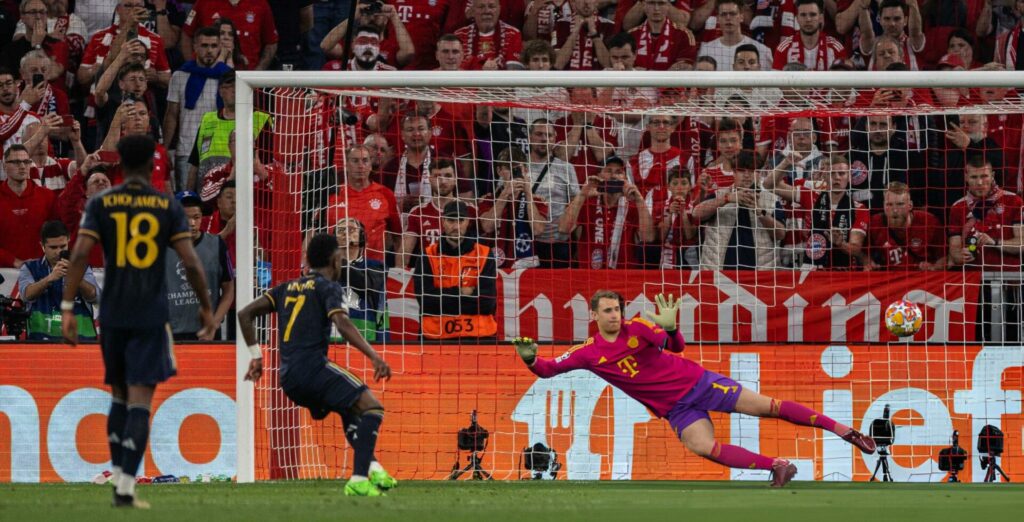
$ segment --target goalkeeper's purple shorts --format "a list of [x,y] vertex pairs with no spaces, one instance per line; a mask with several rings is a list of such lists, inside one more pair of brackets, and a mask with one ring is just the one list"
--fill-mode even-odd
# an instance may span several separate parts
[[684,429],[693,423],[701,419],[711,419],[707,411],[716,411],[730,413],[734,412],[742,388],[740,384],[730,378],[709,370],[706,370],[697,382],[675,405],[666,417],[678,438]]

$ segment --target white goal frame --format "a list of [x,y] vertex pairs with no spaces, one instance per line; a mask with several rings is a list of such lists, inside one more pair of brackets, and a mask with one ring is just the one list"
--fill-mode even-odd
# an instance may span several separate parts
[[[968,88],[975,87],[1016,88],[1024,87],[1024,71],[911,71],[894,73],[857,71],[818,72],[814,71],[789,72],[779,71],[738,72],[651,71],[629,72],[599,71],[580,72],[562,71],[553,72],[421,71],[300,71],[285,72],[239,71],[236,77],[236,128],[247,129],[252,127],[253,89],[281,87],[328,88],[453,88],[576,87],[749,88],[753,87],[810,89],[815,88]],[[254,292],[253,193],[252,169],[254,146],[252,132],[237,132],[236,136],[237,214],[236,258],[236,308],[240,309],[252,301]],[[237,482],[255,481],[254,426],[254,385],[244,380],[250,359],[248,350],[240,333],[236,342],[236,354]]]

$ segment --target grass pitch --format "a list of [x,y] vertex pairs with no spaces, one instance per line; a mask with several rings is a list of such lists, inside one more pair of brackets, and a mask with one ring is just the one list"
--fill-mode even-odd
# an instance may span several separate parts
[[109,506],[111,487],[82,484],[32,485],[0,485],[0,520],[14,522],[33,520],[74,521],[151,520],[184,522],[293,520],[298,521],[330,520],[423,522],[469,520],[480,522],[511,520],[522,522],[542,520],[602,522],[693,521],[734,521],[813,520],[822,522],[891,520],[896,521],[1017,520],[1024,505],[1024,484],[905,484],[794,482],[782,489],[771,489],[764,483],[734,482],[519,482],[404,482],[384,498],[353,498],[342,496],[340,481],[299,481],[249,484],[205,484],[140,486],[138,494],[153,504],[152,511],[113,510]]

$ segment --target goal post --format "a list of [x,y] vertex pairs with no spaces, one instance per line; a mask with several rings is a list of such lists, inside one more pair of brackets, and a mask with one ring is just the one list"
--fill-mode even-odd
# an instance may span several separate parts
[[[643,123],[658,115],[668,115],[678,119],[703,117],[711,119],[738,116],[756,118],[841,117],[883,115],[909,115],[925,122],[921,134],[945,132],[952,127],[934,128],[927,118],[953,114],[1012,115],[1017,118],[1024,113],[1024,100],[1012,92],[1024,85],[1024,71],[911,71],[894,73],[874,72],[704,72],[685,71],[673,72],[487,72],[479,71],[454,73],[438,71],[314,72],[260,72],[240,71],[236,78],[235,97],[236,129],[252,129],[255,111],[266,111],[273,121],[280,115],[268,107],[272,98],[281,106],[298,107],[298,111],[287,114],[289,134],[317,133],[318,150],[287,145],[288,151],[262,151],[308,156],[294,162],[306,171],[289,173],[301,178],[310,169],[327,171],[334,168],[337,182],[344,180],[342,150],[361,141],[353,142],[340,123],[326,123],[314,130],[303,126],[302,118],[314,119],[319,112],[342,112],[345,97],[362,96],[394,100],[396,104],[406,100],[417,100],[465,105],[473,109],[480,107],[511,107],[515,109],[558,112],[571,121],[571,112],[588,112],[594,114],[638,116],[640,123],[636,140],[647,139],[648,130]],[[913,376],[898,374],[897,370],[885,369],[883,378],[886,382],[875,387],[871,368],[857,368],[844,362],[844,357],[892,357],[899,369],[919,364],[928,365],[929,371],[959,365],[950,375],[958,379],[956,386],[963,390],[969,359],[978,356],[974,334],[966,334],[972,319],[962,317],[965,293],[953,290],[948,297],[943,291],[958,284],[953,275],[947,281],[932,274],[930,288],[914,288],[913,298],[921,303],[941,303],[929,312],[929,326],[926,334],[914,339],[917,344],[890,342],[880,337],[877,326],[872,336],[869,325],[863,327],[864,333],[853,342],[866,343],[862,348],[847,350],[845,324],[878,324],[877,312],[884,311],[887,302],[871,302],[884,296],[905,297],[906,284],[893,278],[877,277],[878,284],[886,289],[854,302],[847,302],[841,297],[813,303],[821,309],[831,310],[832,328],[814,339],[807,339],[805,331],[794,333],[792,324],[779,327],[760,322],[775,312],[763,310],[765,306],[788,310],[790,317],[802,313],[805,297],[791,291],[810,277],[812,281],[831,281],[827,275],[814,275],[815,270],[806,266],[765,280],[759,275],[736,277],[718,272],[698,273],[675,268],[648,267],[653,280],[639,282],[642,293],[659,291],[664,288],[685,288],[713,289],[727,295],[735,286],[735,312],[727,322],[713,319],[700,310],[699,292],[691,292],[683,306],[683,319],[691,319],[690,323],[681,325],[689,340],[693,339],[718,368],[732,368],[737,371],[732,378],[756,389],[763,375],[757,371],[758,355],[724,348],[736,342],[754,344],[762,348],[783,341],[819,343],[820,363],[828,376],[837,379],[855,379],[826,394],[849,402],[834,414],[853,422],[855,415],[878,415],[872,399],[896,393],[910,386]],[[615,271],[588,270],[585,276],[560,278],[556,274],[534,284],[552,286],[579,285],[581,296],[569,296],[544,318],[543,304],[539,298],[526,302],[527,298],[519,294],[509,298],[510,292],[519,291],[531,269],[517,267],[499,271],[495,282],[503,296],[497,304],[498,333],[491,345],[525,332],[563,348],[582,340],[579,333],[587,330],[586,302],[590,296],[583,290],[615,282]],[[236,286],[236,307],[240,309],[259,296],[267,285],[256,281],[267,274],[258,274],[257,237],[259,204],[254,191],[254,163],[260,147],[253,132],[237,132],[235,164],[237,181]],[[265,478],[257,469],[257,431],[267,426],[259,417],[272,414],[260,409],[263,402],[274,403],[279,410],[285,409],[266,387],[258,388],[243,379],[250,360],[244,341],[240,334],[236,343],[237,365],[236,403],[237,407],[237,481],[248,482]],[[502,413],[489,412],[496,417],[481,417],[481,423],[487,427],[499,417],[516,427],[509,432],[492,433],[492,437],[503,437],[489,462],[499,478],[518,477],[521,465],[518,461],[523,441],[533,442],[534,431],[555,430],[559,423],[538,427],[533,422],[521,420],[525,415],[511,399],[489,389],[473,399],[495,405]],[[327,446],[331,455],[345,453],[344,437],[336,423],[330,428],[338,433],[329,436],[311,430],[281,435],[294,445],[293,452],[282,458],[299,460],[288,464],[296,469],[285,474],[285,478],[308,478],[330,476],[346,465],[343,461],[324,465],[322,452],[311,447],[318,444]],[[543,88],[579,89],[645,89],[655,91],[717,89],[721,96],[684,96],[646,106],[624,106],[609,98],[591,98],[584,102],[570,98],[552,98],[543,94]],[[436,347],[437,357],[455,360],[462,351],[458,341],[451,341],[437,346],[418,340],[418,332],[397,332],[404,335],[388,336],[380,343],[389,361],[396,357],[396,380],[403,378],[402,371],[406,367],[423,373],[424,361]],[[605,412],[594,416],[594,423],[610,433],[632,428],[654,418],[614,393],[600,388],[596,396],[585,399],[595,408],[606,408]],[[870,97],[858,96],[866,90],[911,89],[915,92],[945,90],[962,92],[960,102],[944,104],[937,101],[897,107],[872,104]],[[398,470],[398,478],[417,477],[438,478],[438,469],[422,469],[426,462],[447,468],[450,461],[448,456],[415,457],[411,454],[434,445],[404,442],[396,453],[407,468]],[[478,359],[466,368],[484,368],[495,380],[497,389],[504,385],[522,387],[522,381],[532,377],[523,367],[519,377],[500,364],[489,366],[478,358],[488,359],[499,353],[510,353],[483,345],[477,354]],[[831,455],[836,451],[832,439],[822,440],[819,432],[809,449],[795,441],[796,449],[788,448],[816,465],[815,477],[828,476],[832,465],[824,455]],[[597,475],[575,475],[590,478],[620,478],[632,476],[632,469],[621,463],[626,451],[610,449],[618,440],[615,435],[608,435],[606,452],[616,456],[605,459],[616,463],[595,464],[602,471]],[[393,325],[407,325],[398,308],[416,305],[412,293],[414,277],[404,271],[391,269],[393,283],[402,287],[402,300],[389,306]],[[799,371],[814,359],[803,354],[790,356],[768,350],[763,356],[772,359],[779,369],[772,372]],[[330,225],[307,226],[305,198],[310,192],[328,190],[322,187],[309,188],[300,182],[299,189],[289,197],[300,206],[288,212],[301,215],[287,218],[303,222],[300,226],[320,230]],[[724,424],[740,440],[754,439],[755,450],[758,431],[745,419],[736,416]],[[946,338],[960,360],[946,359],[934,361],[923,343],[947,344]],[[462,414],[467,420],[469,411],[454,412],[438,407],[446,425],[462,422]],[[626,311],[631,315],[652,305],[641,298],[630,294]],[[302,422],[305,427],[308,421],[297,412],[280,411],[282,416],[274,423]],[[984,88],[1007,90],[1011,93],[995,98],[976,97],[974,93]],[[1011,293],[1020,307],[1020,268],[1007,277],[1011,284],[1017,285]],[[261,323],[261,341],[276,345],[271,323]],[[524,310],[537,316],[537,326],[524,327],[517,318]],[[401,397],[401,407],[407,410],[415,407],[417,399],[413,392]],[[958,274],[976,286],[981,286],[982,278],[975,279],[962,269],[956,269],[949,273]],[[627,412],[633,423],[625,427],[614,425],[621,412]],[[744,289],[755,288],[766,283],[769,287],[763,295],[750,296]],[[480,161],[475,144],[471,144],[466,160],[475,164]],[[999,407],[1011,414],[1013,398],[998,398]],[[908,394],[897,398],[909,401],[929,401],[931,397]],[[464,120],[453,123],[471,127],[475,122],[468,108]],[[573,458],[582,463],[591,452],[577,448]],[[450,434],[416,432],[408,437],[424,436],[432,439]],[[541,402],[555,392],[531,389]],[[660,446],[645,455],[647,459],[658,459],[657,451],[666,451]],[[1019,373],[1013,373],[1010,389],[1021,385]],[[1024,350],[1006,356],[1024,363]],[[551,324],[571,313],[568,326]],[[1001,311],[987,320],[1010,321]],[[540,95],[523,97],[523,89],[534,88]],[[468,383],[455,387],[457,395],[471,389]],[[941,399],[953,405],[953,390]],[[704,340],[710,330],[722,333],[712,339]],[[940,319],[958,323],[953,327],[938,324]],[[289,262],[301,257],[301,252],[290,252]],[[293,230],[300,245],[304,230]],[[330,158],[333,150],[334,160],[309,159],[319,155]],[[853,277],[837,276],[835,281],[854,281]],[[914,454],[912,460],[918,464],[924,455]],[[1021,168],[1019,164],[1012,167],[1018,177]],[[929,445],[935,446],[935,436],[930,434]],[[1017,146],[1019,157],[1024,146],[1023,142]],[[475,342],[465,341],[465,347],[476,346]],[[274,191],[290,188],[275,185]],[[454,445],[455,434],[451,433],[450,445]],[[568,419],[568,406],[561,415]],[[836,471],[837,476],[846,476],[844,471]],[[702,164],[701,158],[694,158],[695,164]],[[999,299],[1006,299],[1006,293],[999,293]],[[763,173],[766,169],[760,164],[757,169]],[[825,132],[815,124],[815,132]],[[1013,272],[1002,267],[997,272]],[[631,430],[627,439],[632,441],[634,436]],[[756,304],[744,305],[751,298]],[[981,396],[980,401],[988,405],[987,399]],[[387,251],[389,257],[399,252]],[[439,375],[452,376],[439,370]],[[685,451],[680,444],[676,451]],[[862,469],[856,476],[863,478]],[[854,427],[863,428],[859,421]],[[384,430],[390,429],[386,420]],[[727,92],[739,93],[731,97]],[[658,436],[664,438],[659,427]],[[283,282],[275,279],[272,284]]]

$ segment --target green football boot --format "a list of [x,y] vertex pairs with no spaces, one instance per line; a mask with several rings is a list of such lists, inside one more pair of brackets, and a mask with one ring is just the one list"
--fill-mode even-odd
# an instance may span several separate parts
[[372,497],[385,496],[370,480],[363,480],[356,482],[350,481],[345,484],[344,493],[347,496],[361,496]]
[[381,469],[379,470],[371,471],[369,474],[369,480],[374,485],[381,490],[388,490],[397,487],[398,481],[387,473],[387,471]]

